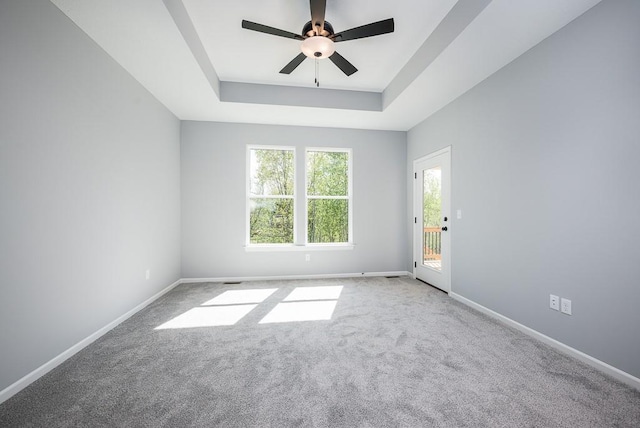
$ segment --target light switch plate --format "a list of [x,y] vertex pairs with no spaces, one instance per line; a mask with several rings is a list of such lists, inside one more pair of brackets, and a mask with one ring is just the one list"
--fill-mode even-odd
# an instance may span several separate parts
[[571,300],[563,298],[561,300],[561,312],[566,314],[568,315],[572,315],[572,309]]

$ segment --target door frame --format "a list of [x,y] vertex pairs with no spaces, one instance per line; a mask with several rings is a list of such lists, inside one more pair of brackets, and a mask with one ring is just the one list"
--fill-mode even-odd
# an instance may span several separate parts
[[[443,277],[446,283],[443,289],[436,287],[447,293],[451,292],[451,273],[452,267],[451,263],[452,243],[451,235],[452,229],[451,203],[452,199],[451,166],[452,161],[451,157],[452,147],[448,146],[420,158],[413,160],[413,171],[414,175],[413,186],[413,212],[414,222],[412,230],[412,252],[414,264],[413,269],[413,277],[417,280],[417,261],[421,259],[422,253],[420,247],[422,244],[423,224],[417,225],[417,219],[418,215],[422,210],[422,194],[421,196],[422,187],[418,181],[417,176],[417,165],[432,158],[445,154],[449,154],[449,160],[447,180],[449,193],[447,198],[442,198],[446,200],[448,206],[443,206],[443,214],[449,218],[448,227],[448,251],[442,255],[442,264],[448,268],[443,271]],[[417,242],[418,238],[420,242]]]

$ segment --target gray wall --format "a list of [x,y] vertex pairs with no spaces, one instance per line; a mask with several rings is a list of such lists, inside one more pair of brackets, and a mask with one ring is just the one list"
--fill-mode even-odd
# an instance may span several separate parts
[[[182,122],[181,160],[182,184],[182,278],[239,277],[322,274],[391,271],[405,270],[408,247],[407,236],[403,233],[406,223],[406,133],[373,131],[201,122]],[[348,251],[311,251],[311,262],[305,262],[305,252],[245,252],[246,166],[246,144],[297,146],[297,156],[303,156],[305,146],[347,147],[353,149],[353,200],[355,249]]]
[[[408,168],[415,159],[445,146],[452,145],[453,209],[463,209],[463,217],[452,224],[452,291],[640,378],[640,248],[640,223],[637,216],[640,211],[640,111],[640,2],[634,0],[604,1],[408,133]],[[549,293],[572,299],[574,315],[568,316],[549,309]]]
[[[178,279],[180,274],[179,149],[179,121],[160,104],[47,0],[0,1],[0,391],[117,318]],[[151,279],[145,280],[146,268],[151,269]]]

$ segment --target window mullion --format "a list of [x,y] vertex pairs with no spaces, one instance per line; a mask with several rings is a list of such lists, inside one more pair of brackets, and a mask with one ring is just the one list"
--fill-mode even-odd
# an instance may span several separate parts
[[250,199],[294,199],[294,195],[256,195],[252,194],[248,197],[250,197]]
[[310,199],[316,199],[335,200],[346,200],[350,199],[349,196],[330,196],[312,195],[308,195],[307,198]]
[[295,226],[294,237],[294,244],[299,245],[306,245],[306,224],[307,220],[306,213],[306,198],[303,196],[306,195],[306,170],[305,166],[306,158],[304,152],[300,153],[298,149],[296,149],[295,158],[295,169],[294,173],[295,185],[295,193],[296,197],[295,202],[295,211],[294,222]]

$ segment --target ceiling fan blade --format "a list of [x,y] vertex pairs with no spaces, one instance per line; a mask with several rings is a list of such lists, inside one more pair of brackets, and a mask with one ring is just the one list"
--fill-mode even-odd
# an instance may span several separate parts
[[303,62],[306,57],[305,53],[301,53],[297,56],[291,61],[281,70],[280,69],[280,73],[285,74],[289,74],[293,71]]
[[318,26],[320,27],[320,33],[324,28],[325,15],[326,7],[326,0],[310,0],[311,21],[314,29]]
[[334,42],[339,42],[374,36],[390,33],[394,31],[394,22],[393,17],[385,20],[380,21],[361,26],[337,33],[333,37]]
[[242,20],[242,28],[273,35],[282,37],[295,39],[300,40],[305,40],[301,35],[271,27],[262,24],[256,23],[250,21]]
[[343,57],[336,51],[332,54],[329,58],[336,66],[348,76],[353,74],[358,71],[352,64]]

